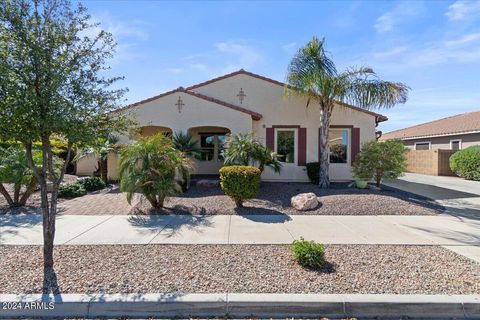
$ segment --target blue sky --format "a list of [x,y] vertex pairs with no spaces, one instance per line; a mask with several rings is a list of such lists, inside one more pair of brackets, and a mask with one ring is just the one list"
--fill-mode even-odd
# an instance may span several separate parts
[[314,36],[325,37],[327,48],[340,70],[349,66],[371,66],[382,79],[404,82],[412,88],[409,101],[390,110],[381,111],[391,119],[379,126],[384,132],[467,111],[480,110],[480,1],[336,1],[308,2],[239,1],[225,2],[179,1],[173,2],[151,1],[114,1],[88,0],[82,2],[89,10],[94,20],[102,23],[102,27],[113,34],[119,45],[116,56],[112,63],[112,74],[125,76],[124,86],[129,88],[126,98],[131,103],[180,86],[188,86],[242,68],[283,82],[289,61],[297,50]]

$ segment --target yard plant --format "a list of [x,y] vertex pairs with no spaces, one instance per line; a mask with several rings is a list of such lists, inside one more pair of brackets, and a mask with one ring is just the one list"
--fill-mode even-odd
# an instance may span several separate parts
[[466,179],[480,181],[480,145],[476,145],[467,148],[456,152],[450,158],[450,167],[455,174]]
[[[4,144],[10,147],[0,147],[0,194],[2,194],[6,201],[9,207],[17,207],[24,206],[29,198],[36,189],[38,185],[38,181],[28,164],[26,153],[22,145],[16,144]],[[42,159],[40,151],[33,151],[33,161],[37,166],[41,166]],[[13,194],[10,194],[6,187],[7,184],[12,186]],[[54,159],[54,164],[58,165],[59,160],[56,156]]]
[[319,243],[315,243],[314,241],[307,241],[302,236],[299,240],[295,240],[291,246],[291,251],[293,252],[294,258],[302,267],[315,269],[320,268],[325,264],[325,260],[324,253],[325,255],[325,250],[323,245]]
[[220,181],[221,187],[225,194],[233,199],[237,207],[243,207],[243,201],[256,197],[259,189],[261,178],[261,171],[257,168],[249,166],[225,166],[220,169]]
[[282,165],[278,159],[276,153],[261,144],[262,143],[255,138],[254,132],[247,133],[229,134],[226,139],[224,155],[224,163],[227,165],[242,165],[246,166],[255,164],[262,173],[266,167],[270,167],[275,173],[280,173]]
[[174,195],[181,191],[181,188],[175,177],[179,172],[190,169],[192,162],[184,153],[176,149],[171,138],[162,134],[158,134],[151,137],[143,138],[134,144],[126,146],[120,153],[119,178],[120,178],[120,190],[127,193],[127,200],[130,204],[134,195],[138,193],[143,195],[149,202],[153,208],[163,208],[166,197]]
[[101,178],[91,176],[93,177],[86,177],[80,180],[79,183],[80,184],[85,188],[85,190],[90,192],[93,191],[97,191],[106,188],[106,184]]
[[88,156],[94,156],[98,161],[98,171],[99,169],[101,179],[106,183],[108,180],[108,158],[111,153],[118,153],[121,148],[121,144],[118,144],[119,140],[120,139],[116,136],[110,134],[105,137],[97,139],[91,144],[81,149],[77,154],[75,161],[82,159]]
[[357,155],[357,159],[352,166],[352,171],[354,176],[359,179],[366,180],[374,179],[377,187],[380,187],[381,181],[385,178],[393,179],[402,175],[406,168],[406,154],[408,151],[401,140],[389,140],[384,142],[372,141],[363,144],[361,152]]
[[[182,152],[187,156],[191,158],[200,159],[201,154],[202,150],[200,147],[199,142],[194,140],[192,134],[189,132],[177,131],[179,132],[175,132],[172,138],[175,149],[176,149]],[[180,182],[181,187],[182,191],[186,191],[190,188],[191,178],[191,173],[189,169],[185,170],[181,170],[180,174],[182,178]]]
[[[106,77],[107,61],[112,57],[116,45],[110,33],[101,30],[99,24],[93,23],[91,17],[81,4],[72,5],[68,0],[0,0],[0,141],[20,141],[25,149],[28,165],[39,184],[41,196],[41,207],[43,218],[43,248],[45,279],[44,294],[53,291],[58,293],[58,288],[51,287],[54,261],[53,256],[58,193],[60,185],[72,155],[72,149],[90,145],[100,136],[125,129],[125,117],[108,114],[116,109],[125,90],[112,87],[121,77]],[[60,170],[55,170],[52,140],[59,136],[65,141],[66,153]],[[34,158],[34,143],[40,143],[41,166],[37,165]]]
[[313,100],[318,104],[319,110],[320,143],[319,178],[318,183],[321,188],[328,188],[330,183],[328,174],[329,160],[328,146],[330,121],[332,113],[336,103],[341,102],[355,105],[365,109],[389,108],[399,103],[403,103],[407,101],[408,88],[405,84],[397,82],[391,82],[378,79],[376,74],[371,68],[365,67],[348,69],[343,72],[338,72],[335,64],[324,48],[324,40],[318,40],[315,36],[306,46],[298,50],[288,66],[287,77],[288,86],[284,89],[287,96],[292,92],[306,98],[307,108]]
[[78,182],[73,182],[75,183],[71,183],[65,184],[60,186],[59,191],[59,195],[57,195],[61,198],[73,198],[80,197],[86,195],[87,191],[84,186],[84,185]]

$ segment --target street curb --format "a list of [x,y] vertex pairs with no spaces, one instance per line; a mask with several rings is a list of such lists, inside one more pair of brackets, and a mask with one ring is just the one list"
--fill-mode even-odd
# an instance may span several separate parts
[[255,294],[220,293],[216,294],[66,294],[51,296],[38,294],[34,295],[0,295],[0,319],[27,317],[34,318],[81,317],[85,318],[106,317],[156,318],[167,317],[187,318],[192,317],[229,317],[236,318],[255,317],[276,318],[299,317],[326,317],[339,318],[343,317],[370,318],[398,318],[465,319],[480,319],[480,295],[371,295],[349,294]]

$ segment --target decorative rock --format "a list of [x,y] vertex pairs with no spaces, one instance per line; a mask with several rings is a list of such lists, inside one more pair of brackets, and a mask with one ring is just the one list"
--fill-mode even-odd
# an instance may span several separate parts
[[317,198],[316,194],[309,192],[311,193],[305,193],[299,194],[291,198],[291,205],[296,209],[300,211],[312,210],[316,208],[319,204],[318,198]]
[[210,188],[217,187],[219,184],[219,180],[207,179],[201,179],[203,180],[198,180],[196,183],[197,186],[200,187]]

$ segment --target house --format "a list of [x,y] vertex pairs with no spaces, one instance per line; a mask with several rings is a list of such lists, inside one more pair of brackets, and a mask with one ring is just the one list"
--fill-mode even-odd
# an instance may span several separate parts
[[458,150],[466,148],[473,145],[480,145],[480,111],[475,111],[456,115],[398,130],[387,133],[382,136],[380,140],[399,139],[403,140],[406,146],[415,150],[433,150],[437,149]]
[[[276,174],[268,168],[263,172],[262,179],[282,181],[309,181],[304,167],[307,162],[317,162],[319,157],[319,108],[314,105],[306,106],[306,100],[294,95],[286,98],[284,94],[286,84],[243,70],[238,71],[185,88],[179,88],[130,105],[116,112],[126,113],[135,118],[141,127],[139,136],[149,136],[160,132],[171,133],[179,131],[190,132],[199,143],[204,152],[201,160],[196,161],[196,174],[218,174],[219,168],[223,165],[222,156],[223,143],[227,133],[245,133],[253,130],[257,138],[268,147],[278,153],[283,164],[281,174]],[[330,180],[351,180],[351,164],[359,151],[362,143],[376,139],[376,127],[379,123],[388,119],[383,115],[339,102],[334,109],[330,129]],[[87,160],[77,164],[77,174],[91,174],[95,161]],[[119,159],[112,154],[109,158],[109,176],[115,178]]]

